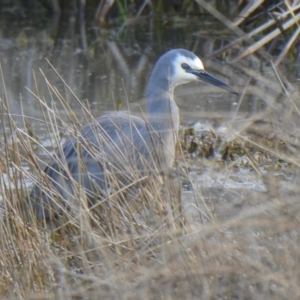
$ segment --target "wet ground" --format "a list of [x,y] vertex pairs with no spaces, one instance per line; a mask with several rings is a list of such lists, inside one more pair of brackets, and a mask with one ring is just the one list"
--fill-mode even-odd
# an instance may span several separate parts
[[[237,37],[221,23],[209,15],[182,17],[173,14],[133,19],[128,22],[118,19],[101,28],[93,24],[93,16],[87,16],[85,23],[78,24],[75,14],[56,18],[34,15],[18,15],[13,10],[0,14],[0,115],[0,140],[1,144],[0,165],[0,195],[6,195],[7,214],[1,223],[1,245],[3,277],[1,285],[10,300],[12,293],[24,298],[40,298],[40,291],[47,293],[44,298],[68,299],[78,294],[80,299],[90,299],[88,288],[95,289],[95,300],[106,293],[116,299],[159,298],[197,299],[299,299],[299,224],[300,220],[299,193],[299,101],[297,71],[289,55],[277,69],[273,68],[271,61],[257,54],[231,64],[233,57],[246,45],[236,45],[228,51],[210,59],[205,58]],[[43,168],[66,131],[73,130],[88,121],[86,106],[95,117],[108,110],[129,108],[133,114],[140,114],[140,108],[145,106],[144,92],[153,64],[162,53],[177,46],[189,49],[202,58],[207,70],[239,91],[242,95],[239,99],[234,95],[200,83],[190,84],[176,88],[175,95],[181,114],[180,146],[170,183],[179,184],[183,218],[170,224],[168,210],[161,212],[160,207],[150,214],[157,223],[142,217],[141,226],[130,209],[121,219],[109,218],[105,226],[98,222],[94,228],[78,218],[69,235],[62,232],[55,236],[24,222],[14,204],[15,198],[24,199],[23,193],[15,196],[25,184],[30,190],[31,180],[42,175],[37,171]],[[151,199],[175,194],[166,184],[162,192],[154,187],[147,195]],[[31,150],[36,154],[29,162],[28,158]],[[110,224],[116,225],[116,231],[109,229]],[[116,218],[124,211],[116,210]],[[128,233],[123,234],[123,222]],[[25,297],[33,291],[39,294]],[[33,148],[26,152],[28,144]],[[69,221],[64,227],[68,230]],[[32,167],[36,163],[40,168]]]
[[[255,57],[247,58],[240,62],[232,64],[227,63],[232,57],[228,55],[206,60],[205,58],[222,45],[234,39],[233,35],[224,35],[223,25],[208,15],[200,19],[193,17],[179,21],[167,17],[162,25],[161,18],[145,18],[136,23],[128,24],[117,22],[108,28],[100,28],[87,21],[83,26],[85,35],[80,34],[76,26],[76,17],[70,16],[64,19],[16,19],[11,23],[7,17],[2,17],[0,33],[0,58],[3,81],[0,85],[2,101],[7,102],[10,113],[19,129],[32,133],[39,141],[40,145],[35,150],[43,162],[47,161],[59,135],[65,133],[59,129],[56,133],[50,133],[44,121],[45,110],[37,99],[36,94],[48,105],[56,109],[62,121],[68,123],[70,116],[69,109],[73,111],[81,124],[86,122],[79,99],[87,105],[95,117],[108,110],[127,109],[127,103],[132,113],[138,113],[145,104],[144,95],[145,87],[154,63],[161,54],[172,48],[182,47],[192,51],[202,58],[207,70],[239,91],[243,96],[239,100],[237,96],[200,83],[190,84],[176,88],[176,101],[180,108],[183,126],[194,131],[186,136],[182,135],[181,140],[184,151],[181,161],[187,160],[188,178],[182,189],[182,199],[188,204],[194,189],[200,189],[208,200],[217,207],[224,202],[227,207],[227,201],[250,191],[262,192],[266,190],[263,180],[264,173],[272,172],[286,180],[293,178],[293,172],[285,159],[291,149],[279,149],[275,143],[286,142],[286,136],[293,138],[295,123],[288,123],[284,113],[291,109],[281,101],[282,90],[269,63]],[[207,155],[199,152],[204,140],[212,131],[219,144],[212,143],[213,155]],[[0,134],[4,138],[4,130],[9,136],[10,128],[6,118],[7,112],[4,108]],[[65,108],[47,84],[47,80],[55,88],[70,108]],[[283,74],[291,74],[288,63],[279,68]],[[22,165],[26,171],[30,173],[30,166],[24,161]],[[4,179],[8,180],[9,169],[2,174]],[[254,144],[244,145],[249,138]],[[233,145],[236,141],[239,136],[237,150]],[[265,146],[264,140],[274,144]],[[197,148],[191,148],[191,139]],[[266,134],[258,136],[264,129]],[[231,55],[238,50],[234,48]]]

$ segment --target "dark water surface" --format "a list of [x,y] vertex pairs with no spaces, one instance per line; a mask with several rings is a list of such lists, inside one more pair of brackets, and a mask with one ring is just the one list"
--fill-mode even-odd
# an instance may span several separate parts
[[[38,87],[40,97],[44,96],[47,103],[51,101],[44,77],[60,91],[75,111],[79,105],[66,90],[64,85],[55,73],[49,63],[53,66],[77,97],[82,100],[87,100],[96,116],[103,111],[114,109],[113,101],[125,103],[128,97],[129,103],[139,103],[143,97],[145,87],[154,63],[161,54],[170,49],[181,47],[191,50],[201,58],[208,56],[215,48],[229,40],[230,36],[222,37],[222,25],[208,16],[196,17],[188,19],[176,17],[157,17],[153,19],[145,18],[137,21],[130,25],[118,24],[105,29],[101,29],[92,23],[82,24],[85,35],[79,32],[75,16],[70,15],[63,20],[59,19],[26,19],[12,21],[8,18],[1,21],[0,38],[0,46],[1,64],[11,113],[21,114],[20,103],[22,98],[25,116],[41,117],[41,112],[35,98],[29,91],[36,92]],[[177,88],[178,103],[184,115],[193,110],[196,120],[208,111],[219,113],[235,112],[236,108],[236,100],[234,96],[203,84],[191,84]],[[238,89],[242,90],[247,77],[237,66],[227,64],[219,58],[205,61],[207,70]],[[241,104],[240,111],[253,113],[260,110],[265,105],[256,97],[250,96]],[[259,61],[255,61],[253,68],[260,68]]]

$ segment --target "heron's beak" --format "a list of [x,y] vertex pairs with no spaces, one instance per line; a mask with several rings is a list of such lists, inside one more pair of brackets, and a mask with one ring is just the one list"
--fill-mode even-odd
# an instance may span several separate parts
[[239,95],[239,93],[225,83],[215,77],[207,72],[203,70],[195,70],[193,69],[189,72],[195,75],[199,80],[203,81],[224,89],[234,94]]

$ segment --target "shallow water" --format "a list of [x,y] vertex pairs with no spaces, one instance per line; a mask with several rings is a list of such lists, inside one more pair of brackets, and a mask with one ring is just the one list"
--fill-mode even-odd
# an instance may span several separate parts
[[[182,123],[192,125],[196,122],[220,132],[228,138],[241,133],[247,126],[247,121],[264,113],[266,107],[275,108],[281,91],[271,66],[255,57],[247,58],[240,62],[232,64],[226,63],[230,57],[205,60],[212,52],[235,37],[223,34],[224,27],[210,16],[194,17],[181,23],[170,17],[164,17],[165,25],[160,18],[146,18],[130,25],[116,23],[108,28],[102,29],[89,22],[82,24],[86,35],[79,34],[76,25],[76,17],[70,14],[69,18],[56,20],[50,19],[29,18],[17,19],[13,22],[6,16],[1,17],[0,42],[0,60],[4,81],[0,83],[2,100],[6,101],[17,127],[25,131],[24,116],[43,147],[38,147],[37,152],[41,159],[47,161],[49,154],[44,148],[51,152],[55,144],[55,133],[50,136],[43,120],[45,110],[36,98],[37,94],[47,104],[57,110],[63,122],[68,123],[69,113],[49,88],[46,81],[58,90],[80,121],[85,124],[85,118],[82,114],[82,108],[76,97],[87,104],[95,117],[108,110],[127,108],[127,102],[132,113],[136,113],[145,105],[144,94],[145,87],[154,63],[161,54],[170,49],[180,47],[191,50],[203,59],[207,70],[242,93],[252,77],[257,81],[251,83],[241,102],[234,95],[201,83],[192,83],[177,88],[175,92],[176,101],[181,111]],[[219,186],[227,190],[240,189],[264,191],[265,189],[261,179],[249,169],[245,169],[243,173],[230,175],[212,172],[204,168],[201,175],[192,175],[196,172],[191,167],[190,179],[196,187],[220,191]],[[0,132],[1,136],[10,131],[7,120],[3,117]],[[22,165],[26,172],[30,172],[28,165],[24,161]],[[280,72],[287,72],[282,66]],[[197,166],[197,159],[192,163]]]

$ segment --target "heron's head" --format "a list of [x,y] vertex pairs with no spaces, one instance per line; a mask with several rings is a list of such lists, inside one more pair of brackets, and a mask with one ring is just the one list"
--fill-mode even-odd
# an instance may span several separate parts
[[165,65],[169,64],[169,70],[168,68],[170,84],[174,87],[178,85],[194,81],[202,81],[217,86],[233,93],[237,94],[237,92],[226,84],[217,78],[205,71],[204,67],[202,62],[196,55],[189,51],[184,49],[176,49],[166,52],[162,57],[165,63]]

